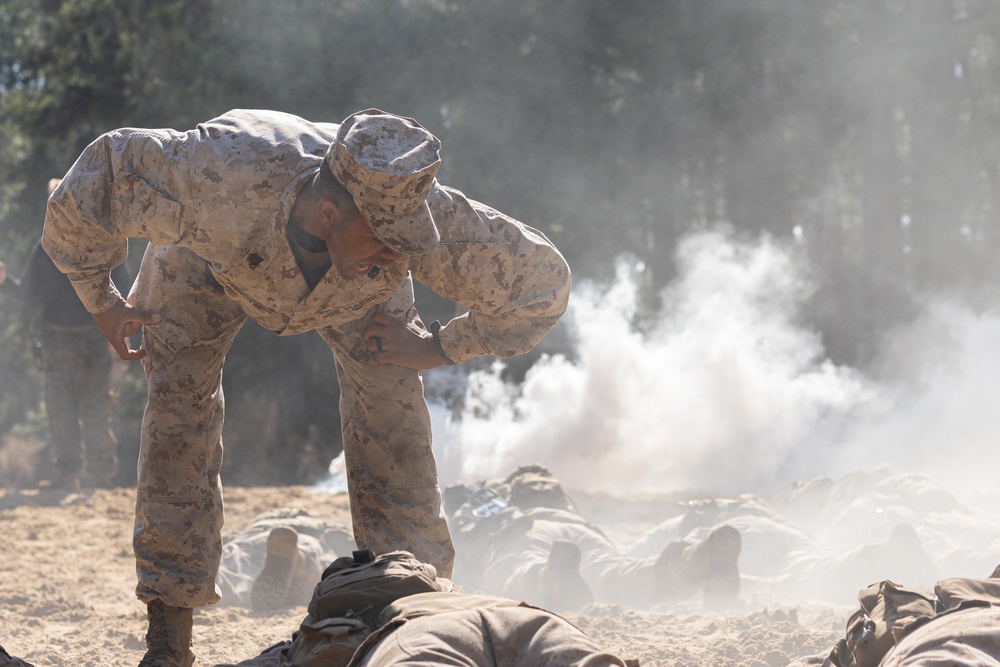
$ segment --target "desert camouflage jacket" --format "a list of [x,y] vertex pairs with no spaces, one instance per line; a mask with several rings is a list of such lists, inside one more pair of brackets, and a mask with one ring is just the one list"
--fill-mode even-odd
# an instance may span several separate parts
[[[362,316],[372,305],[387,300],[403,283],[409,273],[432,290],[469,309],[440,328],[441,345],[451,361],[460,362],[484,353],[506,358],[534,347],[565,311],[570,289],[570,271],[564,259],[543,234],[446,186],[436,185],[427,199],[442,238],[439,246],[427,254],[409,256],[375,275],[344,281],[334,269],[310,292],[286,239],[285,230],[295,197],[314,175],[337,131],[337,124],[311,122],[280,112],[235,110],[185,133],[168,129],[122,129],[103,134],[82,153],[49,201],[42,243],[58,267],[68,275],[87,310],[95,314],[112,306],[120,297],[108,275],[126,256],[128,237],[148,239],[152,245],[185,247],[205,261],[230,298],[262,326],[283,335],[342,325]],[[210,333],[212,319],[199,312],[168,331],[157,325],[157,334],[175,349]]]

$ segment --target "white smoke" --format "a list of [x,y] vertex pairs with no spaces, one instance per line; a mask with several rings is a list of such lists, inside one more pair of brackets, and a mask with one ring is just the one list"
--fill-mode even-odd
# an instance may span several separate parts
[[998,486],[996,472],[1000,463],[1000,421],[996,416],[1000,384],[1000,320],[996,312],[976,312],[968,306],[953,300],[933,300],[928,302],[920,318],[913,324],[892,334],[885,341],[886,366],[896,380],[882,392],[892,402],[873,419],[854,425],[844,447],[849,457],[864,460],[881,459],[897,468],[923,474],[960,495],[980,486]]
[[716,493],[785,492],[794,481],[821,475],[836,476],[858,468],[887,464],[898,470],[929,473],[935,481],[955,484],[978,472],[984,484],[999,458],[990,409],[1000,381],[1000,317],[974,314],[957,304],[931,303],[920,321],[883,342],[894,380],[878,380],[828,360],[818,334],[802,326],[798,315],[812,291],[792,248],[767,238],[744,242],[723,229],[691,235],[678,246],[678,278],[662,293],[659,313],[641,314],[638,295],[642,269],[621,261],[613,285],[577,284],[566,320],[575,335],[575,360],[548,356],[533,366],[520,388],[503,383],[499,368],[471,374],[461,416],[435,409],[435,444],[443,484],[502,476],[524,463],[543,463],[569,487],[614,493],[700,489]]

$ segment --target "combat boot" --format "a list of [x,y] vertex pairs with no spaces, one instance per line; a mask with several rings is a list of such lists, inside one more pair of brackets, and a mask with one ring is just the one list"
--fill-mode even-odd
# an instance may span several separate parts
[[167,606],[160,600],[154,600],[147,605],[149,628],[146,635],[147,652],[137,667],[192,667],[195,657],[191,649],[193,618],[193,609]]
[[741,548],[741,536],[737,530],[729,526],[723,526],[714,530],[702,540],[692,543],[677,541],[668,544],[656,561],[654,568],[656,587],[662,600],[686,599],[700,589],[704,592],[705,607],[714,609],[729,605],[737,600],[740,588],[738,561]]
[[276,610],[288,606],[288,600],[293,584],[296,571],[300,567],[301,555],[298,548],[298,533],[290,527],[276,527],[270,533],[267,540],[265,561],[263,569],[254,582],[251,591],[251,608],[255,611]]
[[48,487],[53,490],[64,491],[78,491],[81,487],[80,478],[76,473],[70,472],[57,472]]
[[117,464],[105,465],[97,465],[91,466],[89,463],[82,480],[88,488],[107,489],[116,488]]
[[685,563],[685,568],[693,580],[700,585],[704,592],[706,606],[710,608],[718,608],[726,606],[736,601],[740,590],[740,576],[738,566],[738,559],[741,549],[741,536],[735,528],[724,524],[713,531],[702,540],[685,548],[682,557]]
[[12,656],[0,645],[0,667],[34,667],[33,665],[19,658]]
[[534,569],[536,594],[541,606],[559,612],[576,611],[593,602],[593,593],[580,573],[581,559],[581,551],[577,544],[569,541],[557,540],[551,546],[547,561]]
[[678,540],[666,545],[654,564],[654,588],[658,601],[673,601],[687,598],[695,593],[698,589],[698,584],[690,575],[683,566],[684,551],[688,544]]

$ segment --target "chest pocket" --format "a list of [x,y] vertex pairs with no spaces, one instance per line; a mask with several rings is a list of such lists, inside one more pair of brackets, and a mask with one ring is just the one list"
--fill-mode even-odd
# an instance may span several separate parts
[[[415,300],[412,280],[408,273],[402,276],[384,270],[379,277],[377,285],[370,285],[360,289],[343,291],[317,311],[324,327],[338,328],[342,331],[358,328],[363,324],[363,316],[375,306],[399,319],[405,319],[414,305]],[[350,322],[357,322],[356,326],[351,326]]]
[[183,237],[180,227],[181,215],[183,207],[181,203],[168,197],[148,184],[143,178],[126,168],[121,168],[116,176],[111,204],[114,219],[123,221],[129,236],[144,238],[157,245],[176,245]]
[[288,333],[286,329],[297,303],[297,298],[266,277],[249,268],[244,268],[237,260],[224,266],[214,263],[210,265],[216,279],[229,297],[241,305],[245,312],[258,324],[280,335]]

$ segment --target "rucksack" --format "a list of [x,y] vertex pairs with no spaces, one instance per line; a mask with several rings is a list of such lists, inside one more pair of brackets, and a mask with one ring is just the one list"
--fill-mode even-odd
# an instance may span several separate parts
[[876,667],[887,653],[901,637],[934,617],[938,612],[934,594],[902,586],[886,579],[858,592],[860,608],[851,615],[847,623],[846,636],[837,643],[829,657],[829,662],[837,667]]
[[1000,606],[1000,579],[991,577],[987,579],[965,578],[951,578],[938,581],[931,592],[905,587],[888,580],[873,584],[858,593],[860,608],[851,615],[847,623],[846,636],[838,641],[823,664],[835,667],[876,667],[901,639],[921,627],[945,616],[973,607]]
[[333,561],[324,571],[309,603],[307,616],[293,635],[291,644],[282,652],[280,664],[284,667],[338,667],[348,665],[356,650],[378,626],[378,617],[385,608],[397,599],[418,593],[435,592],[450,592],[455,587],[449,579],[438,578],[435,567],[417,560],[409,551],[394,551],[376,556],[367,549]]

